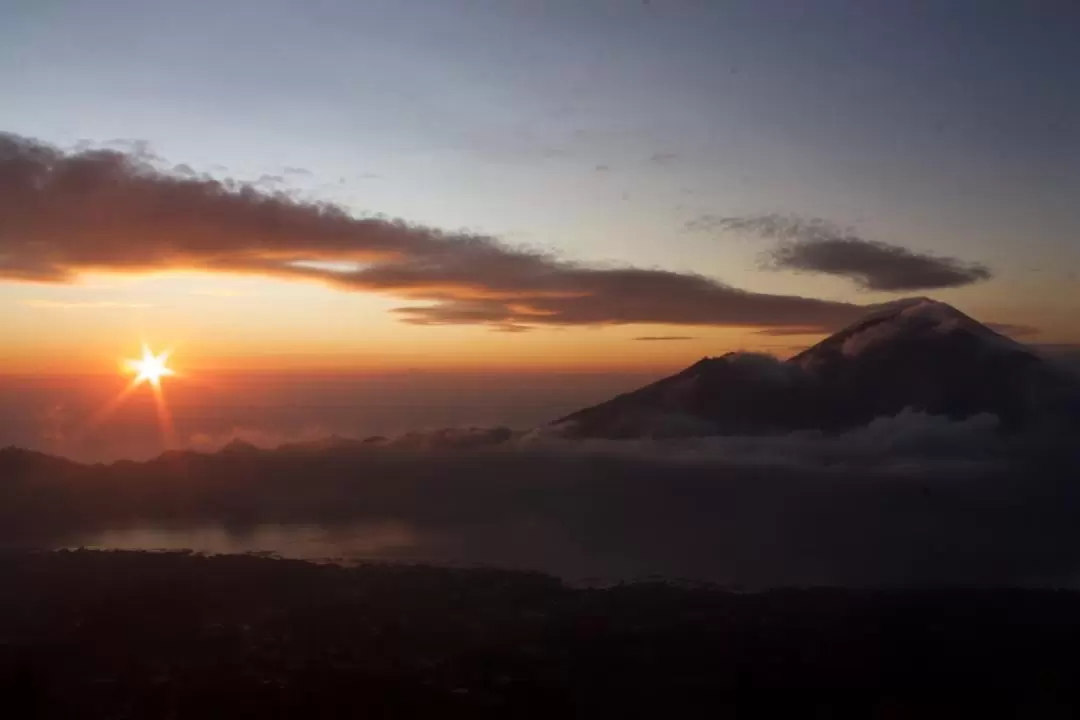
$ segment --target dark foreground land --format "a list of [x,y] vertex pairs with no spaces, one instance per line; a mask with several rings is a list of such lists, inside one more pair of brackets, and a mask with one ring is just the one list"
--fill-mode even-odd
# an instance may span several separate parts
[[513,572],[382,566],[349,569],[259,557],[82,551],[0,554],[0,713],[10,718],[423,717],[613,717],[702,715],[711,710],[736,709],[739,717],[789,707],[803,715],[829,717],[848,712],[863,717],[950,715],[1071,716],[1080,705],[1080,595],[1054,591],[988,590],[887,591],[810,590],[741,595],[714,589],[638,584],[600,590],[571,589],[546,576]]

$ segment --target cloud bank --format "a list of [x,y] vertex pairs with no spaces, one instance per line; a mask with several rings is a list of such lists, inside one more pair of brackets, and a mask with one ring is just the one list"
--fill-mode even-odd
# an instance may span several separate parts
[[574,443],[543,437],[513,439],[506,429],[445,431],[368,444],[311,444],[266,451],[235,445],[218,454],[171,453],[146,463],[79,465],[18,450],[0,450],[0,540],[81,538],[97,529],[224,526],[242,538],[268,524],[338,528],[393,526],[407,528],[411,543],[397,559],[540,569],[572,578],[624,579],[653,572],[751,587],[812,584],[877,585],[924,583],[1074,583],[1080,565],[1078,459],[1070,443],[1041,445],[1038,437],[1002,442],[989,415],[961,422],[905,412],[836,437],[807,432],[775,437],[712,438],[689,441],[605,441]]
[[[759,327],[808,326],[828,331],[848,323],[862,313],[860,306],[801,297],[746,292],[701,275],[645,268],[584,265],[535,249],[510,246],[492,237],[449,232],[380,217],[355,218],[339,206],[302,200],[272,187],[215,180],[176,168],[165,170],[145,149],[65,151],[16,135],[0,135],[0,278],[49,283],[71,282],[81,272],[104,270],[134,272],[175,268],[251,274],[322,282],[344,290],[387,293],[413,302],[396,310],[403,321],[416,324],[478,324],[511,331],[533,327],[643,323]],[[342,272],[310,263],[353,263],[354,269]]]
[[851,280],[863,290],[901,292],[961,287],[992,278],[991,270],[981,264],[965,262],[955,258],[915,252],[905,248],[863,238],[849,230],[820,219],[806,220],[791,216],[767,214],[747,216],[699,218],[686,226],[691,230],[714,229],[750,233],[781,242],[765,255],[764,268],[778,270],[789,270],[838,276]]

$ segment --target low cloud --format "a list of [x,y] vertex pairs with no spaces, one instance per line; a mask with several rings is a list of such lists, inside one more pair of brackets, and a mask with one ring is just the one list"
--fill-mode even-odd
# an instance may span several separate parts
[[[647,323],[652,324],[838,328],[863,313],[861,306],[802,297],[746,292],[701,275],[655,269],[581,264],[535,248],[510,246],[492,237],[444,231],[381,217],[354,217],[336,204],[309,202],[270,188],[162,169],[161,161],[141,146],[130,152],[86,149],[68,152],[16,135],[0,135],[0,279],[70,284],[83,272],[102,270],[137,272],[175,268],[260,275],[321,282],[343,290],[391,294],[412,303],[396,310],[402,321],[417,324],[465,324],[517,330],[531,327]],[[329,271],[313,263],[355,263],[352,272]]]
[[1020,338],[1031,337],[1040,334],[1041,330],[1037,327],[1026,325],[999,323],[986,323],[986,326],[998,333],[1013,338]]
[[785,270],[832,275],[847,278],[864,290],[902,292],[961,287],[989,279],[993,275],[986,266],[953,258],[915,252],[906,248],[866,239],[851,230],[820,219],[803,219],[793,216],[766,214],[760,215],[725,217],[709,216],[692,221],[686,226],[692,230],[721,230],[753,234],[781,242],[764,256],[765,269]]
[[236,427],[226,432],[216,433],[200,432],[193,433],[188,439],[185,447],[200,452],[215,452],[232,444],[247,444],[260,448],[269,449],[292,443],[315,443],[324,442],[333,434],[316,424],[289,432],[255,427]]
[[[1003,441],[999,436],[1000,422],[996,415],[984,414],[958,420],[906,410],[895,416],[878,418],[864,426],[839,434],[805,431],[776,435],[718,435],[677,439],[660,437],[636,440],[565,440],[556,427],[537,431],[520,442],[534,442],[566,452],[612,454],[727,467],[767,467],[825,471],[844,473],[856,468],[873,473],[936,473],[948,470],[970,470],[987,471],[1005,467],[1010,456],[1024,440]],[[746,361],[760,359],[759,373],[776,372],[775,382],[783,382],[781,375],[791,369],[765,356],[746,355]]]
[[11,482],[0,483],[0,541],[13,541],[26,532],[46,543],[53,536],[79,545],[94,531],[136,527],[225,527],[241,536],[271,524],[347,529],[398,523],[412,530],[406,561],[485,564],[545,570],[571,578],[623,579],[653,573],[753,587],[817,584],[828,585],[1074,583],[1080,561],[1075,451],[1051,458],[1033,438],[1004,442],[990,415],[959,421],[907,412],[836,437],[808,432],[775,437],[705,438],[687,441],[565,441],[541,437],[515,439],[506,429],[442,431],[371,443],[315,443],[266,452],[235,445],[219,455],[170,454],[146,463],[81,466],[13,450],[0,450],[0,469]]
[[758,331],[754,334],[773,337],[818,335],[822,334],[820,329],[812,327],[788,327],[784,328],[769,328]]

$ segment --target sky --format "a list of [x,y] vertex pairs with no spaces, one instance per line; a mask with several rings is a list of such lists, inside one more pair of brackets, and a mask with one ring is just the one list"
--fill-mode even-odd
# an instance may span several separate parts
[[864,306],[915,294],[945,300],[1025,341],[1062,346],[1080,343],[1080,242],[1080,43],[1080,10],[1074,2],[707,2],[703,0],[314,0],[309,1],[1,0],[0,10],[0,258],[0,374],[17,375],[111,373],[143,344],[171,349],[173,365],[194,377],[201,372],[658,372],[675,370],[703,356],[743,349],[788,355],[860,316]]
[[[554,253],[567,261],[698,273],[741,290],[867,304],[906,294],[934,294],[984,319],[1036,328],[1048,343],[1080,340],[1074,274],[1080,266],[1080,246],[1073,237],[1080,215],[1080,51],[1074,42],[1080,16],[1073,3],[704,2],[691,0],[561,2],[430,0],[347,2],[9,2],[2,5],[0,129],[68,151],[103,147],[154,154],[159,164],[336,205],[355,217],[385,216],[448,232],[462,231]],[[579,322],[527,332],[495,333],[481,325],[408,325],[391,311],[403,303],[399,292],[344,292],[317,283],[203,271],[194,263],[134,273],[106,266],[82,269],[60,283],[0,283],[1,331],[15,343],[8,370],[94,365],[144,337],[156,343],[190,345],[190,361],[243,367],[249,361],[290,366],[385,367],[404,361],[412,364],[568,366],[649,365],[745,346],[785,352],[776,339],[722,322],[695,324]],[[840,275],[762,269],[763,239],[724,229],[710,220],[766,215],[821,219],[868,240],[984,265],[992,275],[962,287],[870,292]],[[689,340],[634,342],[635,337],[693,337]]]

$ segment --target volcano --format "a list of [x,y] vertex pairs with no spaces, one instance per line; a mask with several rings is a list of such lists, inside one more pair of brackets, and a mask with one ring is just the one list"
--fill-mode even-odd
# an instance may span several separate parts
[[996,416],[1005,431],[1080,421],[1080,381],[1027,347],[996,332],[949,305],[926,298],[912,298],[878,306],[859,321],[784,362],[770,356],[741,353],[705,358],[673,376],[555,421],[552,427],[565,436],[614,438],[701,435],[753,435],[786,433],[799,430],[843,431],[907,411],[960,419],[985,414]]

